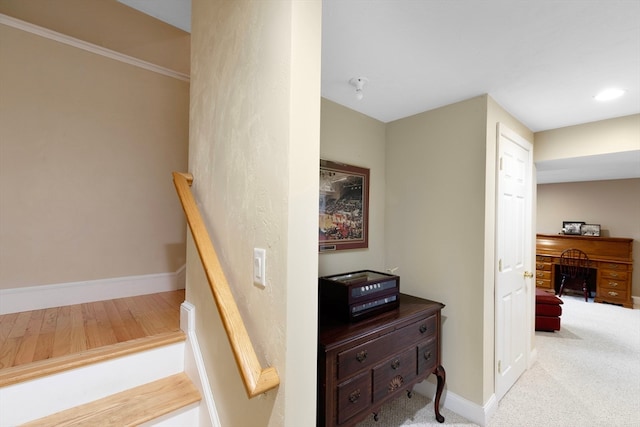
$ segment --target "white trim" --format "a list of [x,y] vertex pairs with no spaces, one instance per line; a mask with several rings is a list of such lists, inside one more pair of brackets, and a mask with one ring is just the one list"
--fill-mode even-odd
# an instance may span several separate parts
[[0,315],[11,313],[98,301],[184,289],[185,285],[185,278],[184,274],[185,266],[183,265],[174,273],[165,273],[102,279],[95,280],[7,289],[0,289]]
[[200,404],[199,423],[199,427],[221,427],[221,423],[217,411],[202,355],[200,351],[195,329],[195,306],[186,301],[181,304],[180,319],[180,327],[187,336],[185,355],[184,371],[199,390],[203,399],[204,405]]
[[190,75],[176,71],[130,56],[60,33],[32,24],[0,13],[0,23],[20,30],[80,49],[105,57],[173,78],[188,82],[190,81]]
[[633,306],[634,309],[640,309],[640,297],[638,296],[632,296]]
[[[441,397],[441,405],[461,416],[481,426],[486,426],[498,407],[498,403],[494,393],[490,398],[482,407],[450,391],[445,387]],[[414,391],[430,398],[434,400],[436,389],[436,385],[429,381],[424,381],[414,386]]]

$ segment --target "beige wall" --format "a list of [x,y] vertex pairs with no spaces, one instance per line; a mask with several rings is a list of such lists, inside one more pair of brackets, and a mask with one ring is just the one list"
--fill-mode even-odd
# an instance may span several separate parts
[[486,125],[487,102],[485,95],[465,101],[392,122],[387,125],[387,147],[386,151],[387,183],[386,195],[387,205],[385,228],[388,265],[399,266],[402,292],[442,302],[447,306],[443,311],[443,357],[449,391],[482,406],[483,358],[484,290],[484,229]]
[[[192,68],[189,168],[194,175],[193,189],[248,331],[262,365],[275,366],[282,382],[278,389],[252,399],[247,398],[193,245],[187,244],[187,300],[196,306],[196,330],[222,426],[307,426],[315,424],[317,275],[317,230],[320,121],[320,2],[281,1],[277,2],[195,0],[192,6]],[[255,247],[266,249],[266,289],[252,284],[252,254]]]
[[[371,167],[372,222],[371,243],[368,250],[319,255],[321,273],[327,274],[377,266],[399,267],[402,291],[445,303],[443,329],[443,356],[448,374],[448,389],[482,406],[493,394],[494,335],[493,238],[495,214],[495,183],[496,123],[500,121],[530,141],[533,134],[486,95],[470,100],[393,122],[386,125],[326,100],[322,102],[321,157]],[[375,212],[378,208],[383,214],[383,226],[376,225]],[[385,206],[378,207],[377,200],[381,197],[385,199]],[[380,233],[384,236],[374,240],[375,233]],[[454,261],[464,259],[463,265]]]
[[171,183],[171,170],[185,168],[187,155],[189,84],[0,24],[0,225],[0,289],[174,271],[184,264],[184,220]]
[[[449,389],[482,406],[493,393],[493,238],[494,222],[495,145],[486,142],[495,140],[497,121],[503,122],[529,140],[533,134],[487,96],[477,98],[393,122],[386,125],[323,99],[321,157],[371,167],[372,225],[370,236],[372,243],[368,250],[319,255],[321,272],[327,274],[363,268],[379,268],[376,263],[380,263],[385,267],[399,267],[404,292],[444,302],[447,306],[444,311],[443,338]],[[383,225],[378,227],[375,214],[378,209],[383,213]],[[458,263],[452,268],[452,257],[466,260],[462,269]],[[376,206],[380,196],[386,200],[385,206]],[[376,240],[375,233],[384,234]],[[455,158],[456,168],[451,167]]]
[[640,178],[632,179],[552,184],[538,185],[537,222],[537,232],[545,234],[556,234],[560,231],[563,221],[570,220],[583,221],[587,223],[600,224],[602,229],[602,235],[610,237],[624,237],[634,239],[634,264],[632,296],[640,296]]
[[384,224],[386,175],[385,170],[385,124],[381,122],[328,100],[322,98],[321,138],[320,155],[322,159],[340,162],[370,169],[369,228],[369,249],[328,252],[319,255],[319,272],[321,276],[363,269],[382,271],[394,267],[385,264],[385,228]]
[[535,133],[535,139],[534,162],[603,154],[640,150],[640,114],[611,119]]

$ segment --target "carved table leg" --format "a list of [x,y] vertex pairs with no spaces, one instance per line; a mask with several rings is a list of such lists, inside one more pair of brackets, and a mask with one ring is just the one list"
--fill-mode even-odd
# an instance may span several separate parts
[[442,392],[443,391],[446,379],[446,374],[445,370],[441,364],[436,369],[435,373],[437,377],[437,387],[436,394],[434,402],[434,407],[436,419],[439,423],[443,423],[445,419],[440,413],[439,407],[440,405],[440,400]]
[[412,398],[412,390],[406,390],[407,394],[408,399],[409,398]]
[[379,418],[379,416],[378,412],[374,412],[376,413],[373,413],[374,417],[374,421],[377,422],[378,422]]

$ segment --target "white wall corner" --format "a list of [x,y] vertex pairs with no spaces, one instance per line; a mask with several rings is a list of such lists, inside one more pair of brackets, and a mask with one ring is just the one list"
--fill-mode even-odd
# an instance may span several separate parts
[[185,352],[185,372],[192,381],[201,394],[204,404],[200,404],[199,423],[199,427],[221,427],[221,423],[217,411],[202,355],[200,351],[195,329],[195,306],[187,301],[181,304],[180,319],[180,327],[187,337]]
[[185,285],[185,265],[175,272],[121,277],[36,286],[0,290],[0,315],[19,312],[63,306],[113,299],[184,289]]
[[175,273],[176,277],[176,281],[177,289],[185,289],[186,287],[186,264],[183,264]]
[[[486,426],[488,422],[495,412],[497,408],[497,402],[494,394],[482,407],[450,391],[445,387],[440,402],[442,406],[455,413],[482,427]],[[414,391],[430,398],[434,401],[436,390],[436,385],[429,381],[424,381],[414,386]]]

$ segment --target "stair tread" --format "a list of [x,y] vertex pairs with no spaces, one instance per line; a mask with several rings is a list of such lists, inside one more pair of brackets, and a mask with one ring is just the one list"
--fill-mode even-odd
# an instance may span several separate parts
[[200,393],[185,373],[180,373],[91,402],[26,423],[24,426],[97,426],[135,426],[169,413],[201,400]]
[[185,334],[181,331],[174,331],[114,344],[56,358],[39,361],[0,370],[0,387],[2,387],[68,370],[146,350],[186,340]]

